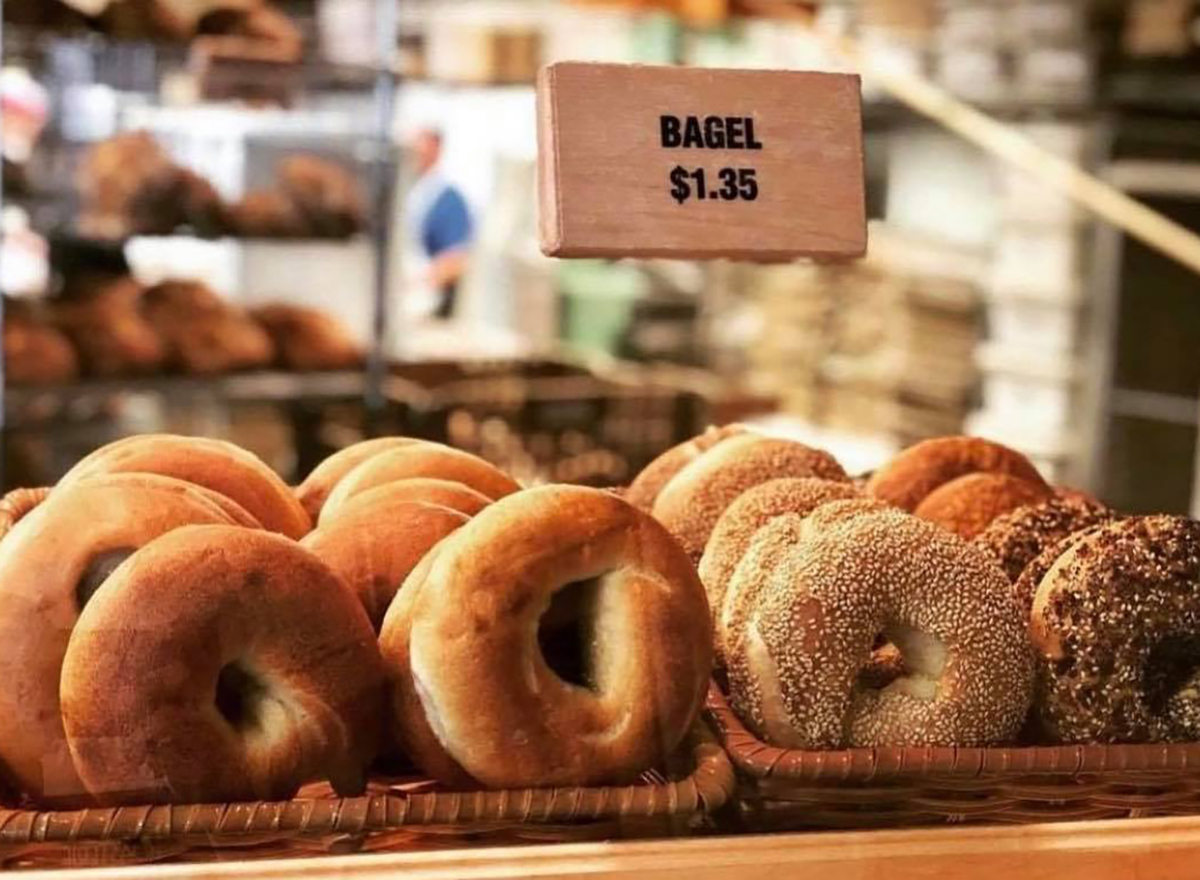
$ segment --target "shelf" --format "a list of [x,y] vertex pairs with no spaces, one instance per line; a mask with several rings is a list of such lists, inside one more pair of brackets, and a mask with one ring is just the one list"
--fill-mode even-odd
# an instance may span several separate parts
[[137,378],[83,381],[69,385],[46,387],[7,387],[4,394],[8,425],[14,425],[12,416],[33,410],[39,413],[52,413],[91,405],[116,396],[138,394],[158,395],[177,401],[216,395],[224,400],[257,402],[357,398],[365,393],[365,375],[361,370],[346,371],[312,372],[265,371],[210,377]]
[[[808,880],[924,880],[937,877],[970,877],[974,880],[1008,880],[1013,877],[1113,880],[1135,877],[1151,880],[1192,876],[1200,851],[1200,819],[1190,817],[980,828],[798,834],[644,842],[595,843],[288,860],[179,865],[122,869],[122,875],[131,878],[333,878],[405,878],[409,880],[441,880],[452,877],[489,878],[660,878],[664,880],[738,880],[743,878],[802,877]],[[75,880],[110,877],[104,870],[75,870]]]

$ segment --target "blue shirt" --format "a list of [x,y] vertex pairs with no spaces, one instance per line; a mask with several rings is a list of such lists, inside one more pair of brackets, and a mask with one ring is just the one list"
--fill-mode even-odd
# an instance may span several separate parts
[[460,192],[454,186],[446,185],[432,202],[421,224],[420,239],[423,249],[430,258],[435,258],[448,251],[460,248],[469,243],[472,235],[472,222],[467,204]]

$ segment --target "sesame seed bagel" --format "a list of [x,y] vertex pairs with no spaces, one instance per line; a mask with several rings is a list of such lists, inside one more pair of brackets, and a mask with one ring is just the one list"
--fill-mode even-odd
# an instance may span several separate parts
[[377,632],[380,627],[388,608],[404,581],[424,555],[440,540],[468,521],[469,517],[450,508],[410,501],[403,496],[384,496],[369,503],[350,506],[331,522],[323,524],[300,543],[329,566],[357,595]]
[[793,441],[743,433],[723,440],[683,468],[663,487],[652,508],[653,515],[677,538],[694,562],[699,562],[716,523],[729,505],[747,490],[770,480],[786,477],[800,478],[811,477],[848,483],[845,473],[832,455]]
[[[661,525],[628,503],[600,489],[555,485],[526,490],[497,501],[439,544],[409,578],[386,617],[380,641],[391,681],[394,720],[413,759],[429,773],[443,767],[447,756],[475,781],[493,787],[582,785],[630,779],[665,758],[679,743],[701,709],[711,665],[711,624],[703,588],[687,558]],[[438,747],[430,753],[423,749],[431,735]]]
[[1033,601],[1030,630],[1039,661],[1038,720],[1051,737],[1063,742],[1152,742],[1195,741],[1200,733],[1200,522],[1172,516],[1131,517],[1094,528],[1071,543],[1041,580]]
[[358,442],[342,449],[322,461],[296,489],[295,494],[313,522],[317,522],[326,499],[337,483],[357,466],[375,455],[404,445],[423,441],[400,437],[382,437]]
[[997,518],[973,540],[999,562],[1012,583],[1016,583],[1026,566],[1050,546],[1078,531],[1111,519],[1113,515],[1110,510],[1098,502],[1079,497],[1056,496],[1044,502],[1023,506]]
[[727,613],[725,602],[729,581],[737,565],[745,554],[755,534],[773,518],[790,513],[803,516],[826,502],[856,497],[858,493],[853,484],[809,478],[786,478],[765,482],[746,491],[731,504],[720,517],[707,544],[698,568],[699,575],[705,587],[713,614],[716,657],[721,662],[724,621]]
[[380,657],[369,621],[354,596],[325,565],[295,543],[277,534],[224,526],[195,526],[178,529],[142,547],[116,570],[83,611],[69,642],[61,678],[63,720],[73,761],[89,791],[103,804],[192,803],[287,799],[307,780],[328,779],[343,796],[362,793],[367,763],[376,755],[382,731],[383,681]]
[[940,486],[962,476],[978,472],[1007,474],[1038,484],[1045,484],[1036,468],[1024,455],[1003,445],[979,438],[956,436],[923,441],[906,449],[873,474],[867,484],[867,493],[906,511],[913,512],[924,499]]
[[431,478],[460,483],[494,500],[518,491],[520,487],[511,477],[477,456],[437,444],[419,442],[380,452],[361,463],[340,480],[326,500],[321,512],[320,523],[337,515],[340,508],[356,495],[388,483],[417,478]]
[[[1018,733],[1029,705],[1034,677],[1027,633],[1002,572],[982,551],[941,529],[896,509],[866,510],[857,501],[831,503],[794,522],[795,535],[771,563],[770,573],[746,619],[737,644],[729,646],[729,683],[734,707],[754,730],[774,744],[792,748],[819,749],[854,747],[993,744],[1010,740]],[[904,674],[882,689],[870,688],[860,673],[868,665],[877,636],[881,633],[902,652]]]
[[16,786],[40,804],[58,807],[78,806],[88,802],[64,740],[59,701],[60,674],[69,637],[83,608],[114,569],[136,549],[174,529],[193,524],[235,524],[215,494],[188,482],[150,474],[111,474],[56,487],[44,501],[22,518],[0,544],[0,682],[0,762]]
[[84,458],[62,478],[59,485],[67,485],[84,478],[102,474],[139,472],[158,474],[192,482],[233,499],[265,529],[298,539],[312,529],[312,522],[287,485],[255,455],[231,443],[213,439],[172,435],[139,435],[108,444]]
[[368,489],[351,497],[322,521],[321,526],[331,525],[338,519],[362,509],[404,501],[444,507],[472,517],[493,501],[476,490],[457,482],[430,478],[412,478],[384,484],[375,488]]
[[1043,484],[1000,473],[975,473],[955,479],[940,486],[928,495],[915,509],[914,515],[939,525],[967,540],[971,540],[990,525],[995,519],[1020,507],[1041,502],[1051,497],[1050,490]]
[[655,500],[662,489],[679,471],[702,454],[729,437],[747,432],[743,426],[736,424],[719,427],[711,427],[701,434],[664,452],[642,470],[624,493],[625,500],[646,511],[651,511]]
[[[732,662],[730,658],[745,655],[747,623],[767,592],[781,587],[776,561],[796,551],[809,534],[803,527],[805,514],[787,513],[771,519],[752,536],[745,552],[737,563],[728,583],[722,610],[721,634],[724,657],[727,665]],[[818,508],[826,522],[838,522],[870,512],[887,509],[886,505],[873,499],[858,498],[844,501],[832,501]],[[785,583],[782,588],[791,589]]]

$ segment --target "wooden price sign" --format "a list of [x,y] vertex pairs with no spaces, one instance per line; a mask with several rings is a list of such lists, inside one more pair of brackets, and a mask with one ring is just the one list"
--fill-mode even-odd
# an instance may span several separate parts
[[773,261],[805,256],[830,259],[860,257],[867,248],[860,84],[857,75],[753,70],[721,70],[566,62],[545,67],[539,79],[539,188],[541,248],[547,255],[561,257],[606,257],[729,258]]

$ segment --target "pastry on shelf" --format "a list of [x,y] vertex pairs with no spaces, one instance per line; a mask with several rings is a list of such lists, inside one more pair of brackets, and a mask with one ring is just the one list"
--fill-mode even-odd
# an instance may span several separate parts
[[166,352],[160,336],[139,311],[140,285],[129,276],[101,283],[84,295],[68,298],[56,304],[54,310],[56,323],[70,339],[78,353],[85,372],[90,375],[103,378],[154,374],[161,369],[166,359]]
[[311,155],[300,154],[289,157],[280,163],[279,170],[280,189],[305,219],[311,234],[317,237],[345,238],[359,232],[365,227],[366,207],[364,194],[356,179],[339,164]]
[[75,351],[67,337],[50,323],[49,319],[30,304],[6,298],[4,303],[3,344],[5,382],[15,386],[34,386],[61,384],[75,380],[79,371],[79,362]]
[[361,365],[363,356],[360,348],[342,324],[334,316],[320,310],[276,302],[251,309],[251,314],[267,332],[275,343],[278,363],[288,369],[304,371],[350,369]]
[[207,286],[199,282],[167,281],[149,288],[142,297],[142,312],[163,340],[170,366],[192,375],[214,375],[241,370],[267,367],[274,361],[275,349],[271,339],[264,329],[241,309],[228,304]]
[[308,234],[308,228],[303,215],[292,200],[276,190],[268,189],[251,190],[239,201],[229,206],[227,216],[228,231],[235,236],[250,238],[302,238]]

